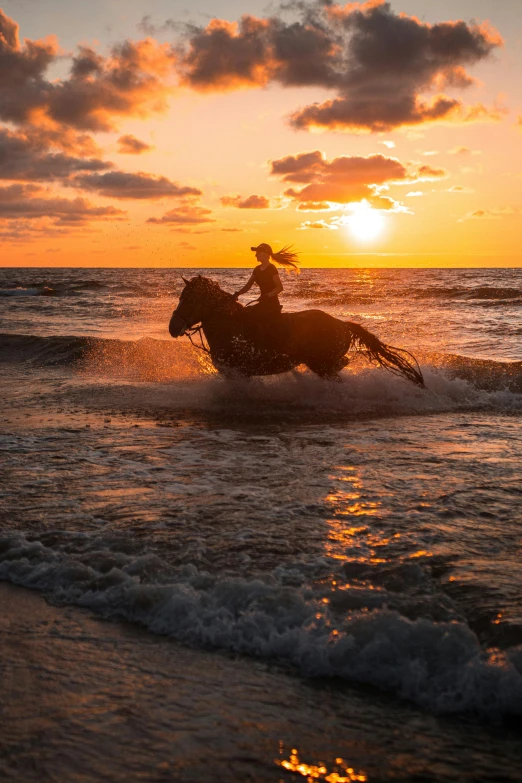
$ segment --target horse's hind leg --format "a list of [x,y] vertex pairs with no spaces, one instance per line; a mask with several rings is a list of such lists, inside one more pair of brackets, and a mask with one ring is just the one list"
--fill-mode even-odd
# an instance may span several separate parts
[[325,380],[338,382],[342,382],[341,378],[338,374],[338,370],[337,366],[333,365],[329,365],[322,363],[307,362],[306,365],[309,369],[320,377]]
[[338,373],[349,363],[349,359],[346,357],[341,357],[343,358],[328,361],[322,360],[306,362],[306,366],[312,371],[320,377],[326,380],[342,382],[342,380]]

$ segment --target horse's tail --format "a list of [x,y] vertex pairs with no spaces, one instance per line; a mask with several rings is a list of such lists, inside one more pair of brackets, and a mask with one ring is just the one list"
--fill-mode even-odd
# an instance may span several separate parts
[[350,335],[350,347],[360,352],[367,357],[370,362],[377,364],[395,374],[406,378],[419,386],[424,387],[424,380],[418,363],[414,356],[407,351],[383,343],[374,335],[355,322],[346,322]]

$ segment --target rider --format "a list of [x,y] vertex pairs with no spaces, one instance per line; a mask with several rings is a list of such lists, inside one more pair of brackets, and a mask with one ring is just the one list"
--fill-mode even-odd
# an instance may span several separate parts
[[271,246],[263,243],[255,247],[251,247],[251,251],[255,252],[258,263],[246,284],[234,294],[234,300],[249,291],[255,282],[259,287],[261,294],[258,303],[249,309],[251,317],[256,319],[258,315],[263,321],[280,313],[282,309],[278,296],[284,289],[277,268],[270,261],[271,259],[280,265],[297,270],[298,258],[296,253],[291,251],[288,246],[277,253],[273,253]]

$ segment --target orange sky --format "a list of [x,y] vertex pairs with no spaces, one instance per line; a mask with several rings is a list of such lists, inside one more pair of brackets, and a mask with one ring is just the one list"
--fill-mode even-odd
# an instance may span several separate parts
[[267,15],[261,3],[213,2],[211,16],[202,0],[176,17],[166,0],[91,3],[88,17],[80,3],[71,2],[65,15],[58,0],[22,4],[4,1],[0,15],[0,248],[3,266],[248,266],[254,260],[249,246],[268,241],[274,248],[294,244],[306,266],[520,266],[522,108],[519,83],[521,27],[516,1],[455,0],[434,5],[423,0],[394,4],[377,1],[327,6],[310,2],[306,13],[276,11]]

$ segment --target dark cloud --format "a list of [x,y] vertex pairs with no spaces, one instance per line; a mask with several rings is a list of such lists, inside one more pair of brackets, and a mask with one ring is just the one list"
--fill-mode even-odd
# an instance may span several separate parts
[[47,79],[47,71],[60,55],[55,39],[40,41],[26,40],[20,45],[17,24],[0,11],[0,119],[14,124],[38,127],[47,131],[54,129],[73,129],[77,131],[107,131],[115,128],[115,119],[130,116],[143,116],[149,112],[163,109],[169,89],[168,83],[175,61],[175,55],[171,47],[149,39],[135,42],[127,41],[114,47],[107,58],[88,47],[81,47],[73,58],[68,76],[58,80]]
[[325,14],[341,31],[345,68],[339,72],[340,80],[335,86],[339,94],[334,99],[303,108],[292,116],[292,124],[296,127],[359,128],[382,131],[403,125],[413,125],[445,118],[462,110],[462,102],[441,94],[429,100],[423,96],[427,91],[468,87],[472,82],[464,67],[483,60],[501,40],[485,27],[458,21],[430,25],[403,14],[395,14],[388,2],[369,2],[362,5],[330,6]]
[[84,171],[97,172],[112,168],[112,164],[95,158],[81,158],[65,154],[61,152],[48,152],[45,145],[38,136],[12,132],[4,128],[0,128],[0,179],[5,180],[32,181],[49,181],[65,179],[76,173]]
[[235,207],[241,209],[266,209],[270,207],[270,200],[264,196],[254,194],[244,199],[240,195],[225,196],[220,199],[222,205],[225,206]]
[[236,228],[222,228],[221,231],[231,233],[238,233],[243,231],[242,229]]
[[181,225],[195,225],[214,222],[216,221],[209,217],[213,212],[209,209],[194,205],[184,205],[168,212],[160,218],[149,218],[146,222],[154,224]]
[[270,55],[267,45],[267,37],[271,23],[245,14],[237,24],[214,18],[205,29],[190,26],[188,46],[181,68],[182,77],[185,83],[196,89],[231,89],[245,85],[261,85],[269,81],[271,72]]
[[132,135],[128,134],[120,137],[118,140],[118,152],[121,154],[128,154],[139,155],[151,151],[154,147],[138,139]]
[[[396,158],[389,158],[379,154],[366,157],[355,156],[351,157],[341,156],[328,161],[319,150],[282,158],[271,162],[271,174],[280,178],[283,182],[299,184],[300,188],[290,187],[284,194],[298,202],[301,209],[321,210],[329,206],[324,202],[331,202],[344,204],[364,199],[373,200],[377,197],[378,188],[394,182],[408,181],[409,175],[407,169]],[[384,208],[384,203],[380,203],[379,208]]]
[[362,4],[350,3],[344,7],[328,2],[292,4],[300,12],[301,20],[287,23],[277,16],[263,19],[245,15],[236,24],[214,18],[206,27],[188,27],[185,39],[185,47],[178,66],[182,81],[194,89],[207,90],[223,90],[278,82],[285,86],[318,86],[336,91],[335,97],[327,101],[310,105],[292,114],[290,123],[297,128],[359,129],[379,131],[459,116],[470,121],[489,118],[490,114],[482,105],[467,110],[460,101],[440,93],[446,88],[463,89],[474,83],[465,68],[485,59],[501,42],[500,35],[486,26],[462,21],[427,24],[414,17],[394,13],[389,3],[382,0],[371,0]]
[[148,36],[153,36],[170,31],[179,31],[183,26],[182,24],[172,19],[167,19],[162,25],[153,24],[151,16],[147,13],[138,24],[138,30]]
[[[362,4],[351,3],[343,7],[328,1],[293,4],[294,21],[287,22],[278,14],[264,19],[245,14],[236,24],[215,18],[206,27],[186,26],[173,47],[150,38],[120,43],[106,56],[87,46],[80,47],[72,58],[68,75],[59,79],[49,79],[49,69],[61,55],[55,39],[19,42],[18,25],[0,10],[0,119],[26,128],[33,126],[54,139],[54,144],[71,151],[78,144],[88,145],[88,133],[114,130],[119,119],[163,110],[175,75],[181,84],[200,90],[222,90],[278,83],[286,87],[315,86],[335,91],[332,99],[303,107],[291,115],[291,124],[297,128],[361,129],[375,131],[451,118],[478,121],[490,118],[492,113],[482,105],[465,107],[460,100],[443,94],[444,89],[464,89],[473,82],[466,69],[487,57],[501,42],[500,36],[486,26],[462,21],[428,24],[405,14],[396,14],[385,0],[371,0]],[[142,142],[123,142],[125,152],[143,152]],[[150,34],[157,31],[146,16],[141,27]],[[179,30],[179,25],[168,24],[162,28]]]
[[31,112],[41,107],[42,103],[41,91],[43,84],[43,75],[51,63],[57,58],[58,46],[55,40],[49,39],[45,41],[26,41],[22,47],[19,40],[18,25],[0,9],[0,119],[16,122],[25,122],[29,117]]
[[82,189],[95,192],[102,196],[124,199],[157,199],[169,197],[179,198],[186,197],[197,197],[202,195],[202,191],[196,188],[179,185],[165,177],[152,175],[144,172],[130,173],[118,171],[111,171],[104,174],[89,174],[77,176],[71,184]]
[[106,207],[95,206],[87,200],[83,198],[68,199],[54,196],[48,197],[46,191],[35,185],[14,184],[6,187],[0,187],[0,220],[12,220],[16,219],[33,220],[43,218],[50,218],[55,225],[83,224],[95,220],[101,220],[118,218],[126,213],[112,206]]

